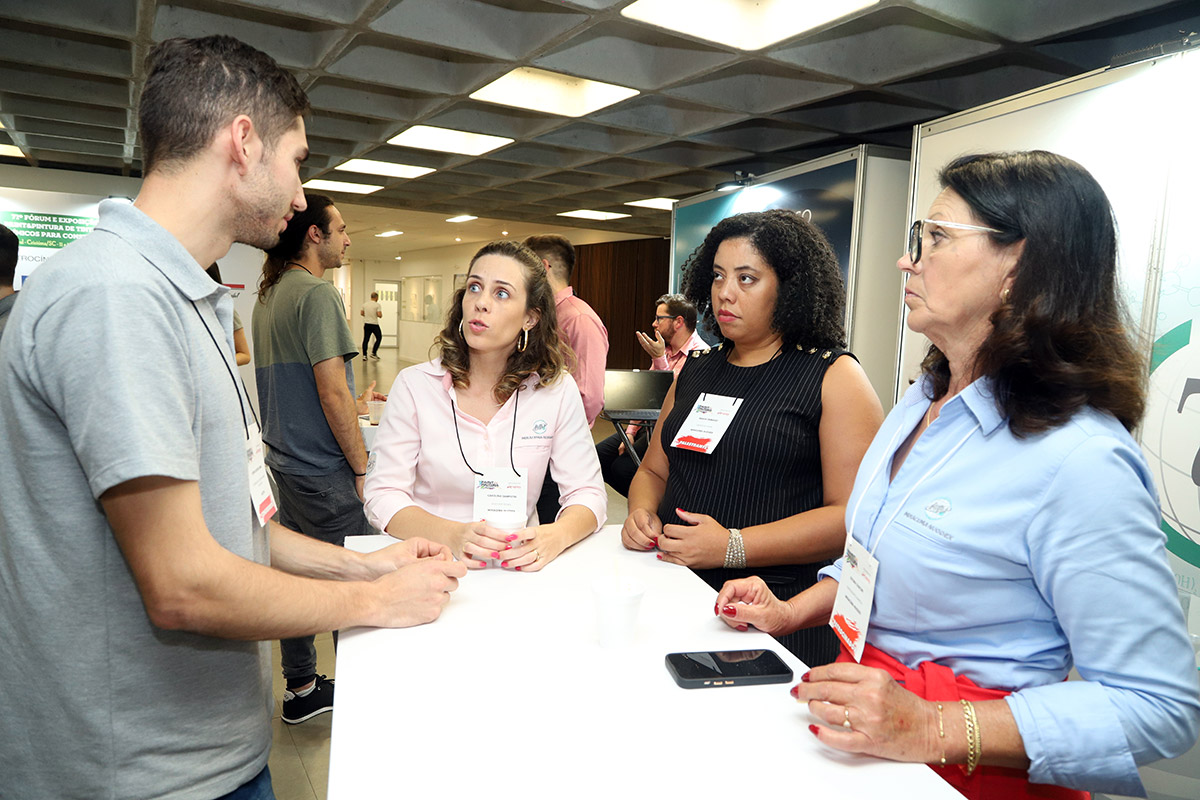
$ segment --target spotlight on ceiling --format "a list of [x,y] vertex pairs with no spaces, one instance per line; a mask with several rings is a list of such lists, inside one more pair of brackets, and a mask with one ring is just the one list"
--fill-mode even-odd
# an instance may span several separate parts
[[748,185],[757,177],[755,174],[744,171],[738,170],[735,171],[733,180],[718,183],[715,187],[715,191],[726,192],[736,190]]

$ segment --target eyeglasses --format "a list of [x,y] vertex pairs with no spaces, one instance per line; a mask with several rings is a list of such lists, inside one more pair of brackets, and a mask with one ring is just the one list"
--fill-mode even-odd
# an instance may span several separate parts
[[922,254],[922,245],[926,224],[952,229],[979,232],[1001,233],[1002,231],[989,227],[931,219],[919,219],[914,222],[910,229],[908,243],[908,255],[912,264],[918,263]]
[[655,315],[655,322],[662,320],[671,320],[675,319],[677,315]]

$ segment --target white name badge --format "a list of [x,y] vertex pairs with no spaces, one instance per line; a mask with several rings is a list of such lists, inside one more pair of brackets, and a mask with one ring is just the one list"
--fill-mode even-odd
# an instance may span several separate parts
[[498,529],[512,532],[525,528],[528,519],[527,502],[527,478],[523,475],[515,475],[509,467],[484,469],[484,475],[475,477],[474,494],[473,519],[483,520],[489,525]]
[[270,518],[274,516],[277,510],[266,471],[263,444],[257,424],[251,421],[249,433],[246,443],[247,466],[253,510],[260,525],[265,526]]
[[673,447],[708,454],[713,452],[727,430],[740,407],[742,399],[704,393],[699,397],[671,444]]
[[842,575],[838,588],[829,624],[842,643],[851,651],[856,661],[860,662],[865,645],[870,613],[872,606],[876,575],[879,561],[864,547],[850,536],[845,547]]

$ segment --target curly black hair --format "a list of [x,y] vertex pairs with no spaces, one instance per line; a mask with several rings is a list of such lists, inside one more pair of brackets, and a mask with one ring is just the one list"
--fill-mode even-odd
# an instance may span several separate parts
[[776,275],[779,287],[772,318],[772,328],[782,337],[784,346],[799,345],[822,348],[845,347],[845,289],[838,261],[830,243],[819,228],[795,212],[783,208],[743,213],[721,220],[685,262],[682,292],[700,311],[710,330],[719,333],[711,301],[714,258],[721,243],[728,239],[746,238]]

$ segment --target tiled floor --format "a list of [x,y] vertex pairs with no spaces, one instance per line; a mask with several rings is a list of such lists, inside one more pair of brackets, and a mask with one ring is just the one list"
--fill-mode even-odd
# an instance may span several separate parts
[[[280,669],[278,642],[272,644],[274,693],[277,707],[273,721],[273,743],[269,764],[277,800],[326,800],[327,790],[332,714],[324,714],[297,725],[285,725],[279,717],[284,685]],[[380,360],[363,362],[361,358],[354,359],[354,370],[357,392],[361,393],[374,379],[377,391],[388,392],[398,372],[411,364],[397,359],[394,350],[380,349]],[[335,678],[333,641],[330,633],[316,636],[319,671],[331,678]],[[627,510],[625,498],[608,488],[609,501],[608,514],[610,523],[623,520]],[[595,427],[594,438],[599,441],[612,433],[611,424],[600,421]]]

